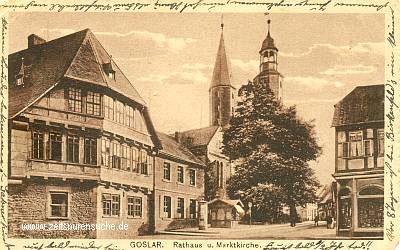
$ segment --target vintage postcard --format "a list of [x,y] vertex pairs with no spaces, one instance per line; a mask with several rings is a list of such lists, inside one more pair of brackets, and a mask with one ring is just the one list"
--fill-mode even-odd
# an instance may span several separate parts
[[307,0],[149,1],[5,1],[0,5],[1,21],[1,208],[1,231],[0,249],[89,249],[112,250],[147,249],[261,249],[265,250],[308,249],[331,250],[339,249],[366,250],[400,249],[399,204],[399,117],[399,7],[397,1]]

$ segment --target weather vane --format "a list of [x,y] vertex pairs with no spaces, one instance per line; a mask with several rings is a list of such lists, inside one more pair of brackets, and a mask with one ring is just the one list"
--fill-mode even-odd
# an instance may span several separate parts
[[221,27],[222,31],[224,27],[223,17],[223,14],[221,14]]
[[267,12],[263,14],[268,17],[268,22],[267,20],[268,26],[268,33],[270,30],[270,24],[271,22],[270,17],[270,13]]

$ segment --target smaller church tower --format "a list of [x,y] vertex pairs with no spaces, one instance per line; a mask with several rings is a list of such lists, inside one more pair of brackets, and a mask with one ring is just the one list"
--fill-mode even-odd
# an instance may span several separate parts
[[254,81],[263,84],[268,84],[277,99],[281,100],[282,96],[282,83],[283,77],[278,71],[278,50],[270,33],[270,26],[272,20],[268,19],[268,31],[267,35],[262,44],[261,50],[259,51],[260,57],[259,74],[255,77]]
[[212,79],[211,84],[209,89],[210,105],[210,126],[220,126],[224,127],[228,125],[231,118],[234,112],[235,89],[232,85],[232,78],[230,69],[229,60],[226,54],[223,32],[224,26],[223,22],[221,22],[221,35],[218,50],[214,67]]

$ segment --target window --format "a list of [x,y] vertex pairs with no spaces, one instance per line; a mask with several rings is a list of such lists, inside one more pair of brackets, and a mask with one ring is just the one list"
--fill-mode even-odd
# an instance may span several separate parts
[[114,120],[114,102],[113,98],[110,97],[105,95],[104,98],[104,114],[105,118],[106,118],[110,120]]
[[133,169],[132,164],[132,150],[130,146],[126,146],[126,169],[127,171],[131,171]]
[[189,212],[189,217],[192,219],[196,219],[197,217],[197,201],[194,199],[190,199]]
[[358,223],[360,228],[383,228],[384,222],[384,194],[383,189],[374,186],[370,186],[363,189],[359,192],[358,199]]
[[121,169],[126,170],[127,168],[127,152],[128,146],[126,145],[121,145]]
[[171,197],[167,196],[164,196],[164,209],[163,207],[164,217],[167,218],[171,218]]
[[377,130],[378,148],[378,156],[380,157],[384,156],[384,131],[383,129],[379,129]]
[[110,146],[110,140],[105,138],[103,138],[102,141],[102,165],[108,167],[110,166],[110,151],[111,153]]
[[44,159],[44,134],[41,132],[37,131],[33,131],[32,134],[32,158],[35,159]]
[[126,110],[125,121],[125,125],[130,127],[134,128],[134,108],[128,105],[124,106],[126,107],[125,112]]
[[132,147],[132,167],[133,172],[139,173],[140,169],[139,167],[140,167],[139,155],[139,151],[136,149],[138,148]]
[[164,172],[163,179],[166,180],[171,180],[171,168],[170,163],[166,162],[164,162]]
[[68,216],[68,193],[66,192],[50,192],[50,217],[67,218]]
[[115,121],[119,123],[124,124],[124,104],[121,102],[116,100],[115,103]]
[[339,201],[339,212],[338,225],[339,229],[348,229],[351,227],[352,223],[351,224],[352,218],[352,210],[351,197],[351,193],[349,189],[347,188],[343,188],[345,189],[340,190],[338,195]]
[[61,133],[55,132],[50,132],[49,140],[50,148],[50,160],[61,161],[62,155],[62,137]]
[[115,195],[107,194],[106,193],[102,195],[103,213],[103,215],[112,216],[119,216],[120,214],[120,197],[119,195]]
[[93,92],[91,91],[87,91],[86,108],[86,113],[99,116],[101,113],[101,97],[100,93]]
[[178,183],[184,183],[184,168],[182,166],[178,166],[177,171],[177,179]]
[[78,163],[79,161],[79,136],[73,135],[68,135],[67,144],[67,156],[68,154],[67,161],[69,162]]
[[365,156],[373,156],[374,150],[373,144],[373,140],[371,139],[367,139],[369,140],[364,140],[364,148]]
[[196,184],[196,170],[192,169],[189,169],[189,183],[191,186],[195,186]]
[[142,198],[140,197],[128,196],[127,201],[128,199],[128,216],[131,217],[138,218],[142,217]]
[[148,170],[150,163],[150,158],[146,151],[144,150],[139,151],[141,152],[141,160],[140,169],[140,173],[143,174],[147,175],[148,174]]
[[23,76],[19,75],[17,76],[16,77],[16,85],[19,86],[23,86],[24,84],[24,80]]
[[86,137],[84,143],[84,156],[85,164],[96,165],[97,165],[97,139],[95,138],[90,138]]
[[362,131],[359,131],[355,132],[350,132],[349,134],[350,152],[350,157],[359,157],[365,155],[363,154],[362,139]]
[[177,203],[177,218],[184,219],[184,198],[179,198],[178,196]]
[[70,87],[69,86],[68,93],[68,109],[69,111],[78,112],[82,112],[82,96],[81,89]]
[[117,142],[113,142],[112,145],[112,168],[121,169],[121,145]]
[[143,117],[140,111],[136,109],[134,111],[135,120],[134,118],[134,128],[138,131],[145,132],[145,126],[143,122]]

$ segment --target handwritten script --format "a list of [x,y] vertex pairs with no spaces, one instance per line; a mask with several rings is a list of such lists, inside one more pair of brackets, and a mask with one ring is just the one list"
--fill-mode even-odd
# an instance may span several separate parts
[[249,6],[253,6],[265,8],[264,10],[270,10],[278,8],[281,10],[286,9],[306,8],[312,11],[324,11],[331,7],[336,9],[353,7],[366,8],[379,11],[388,6],[389,1],[382,1],[359,3],[353,3],[349,1],[338,1],[332,0],[312,1],[307,0],[291,1],[287,0],[267,1],[235,0],[219,1],[211,2],[213,1],[200,0],[192,2],[180,1],[175,1],[157,0],[151,3],[145,2],[134,2],[128,3],[124,2],[110,3],[106,1],[95,0],[90,3],[81,4],[75,3],[71,4],[61,3],[48,3],[35,0],[22,4],[1,4],[0,8],[5,8],[13,10],[19,9],[28,10],[45,10],[53,12],[72,11],[80,12],[97,11],[105,11],[109,12],[124,11],[145,11],[154,10],[178,12],[190,11],[213,10],[219,11],[225,8],[237,8]]

